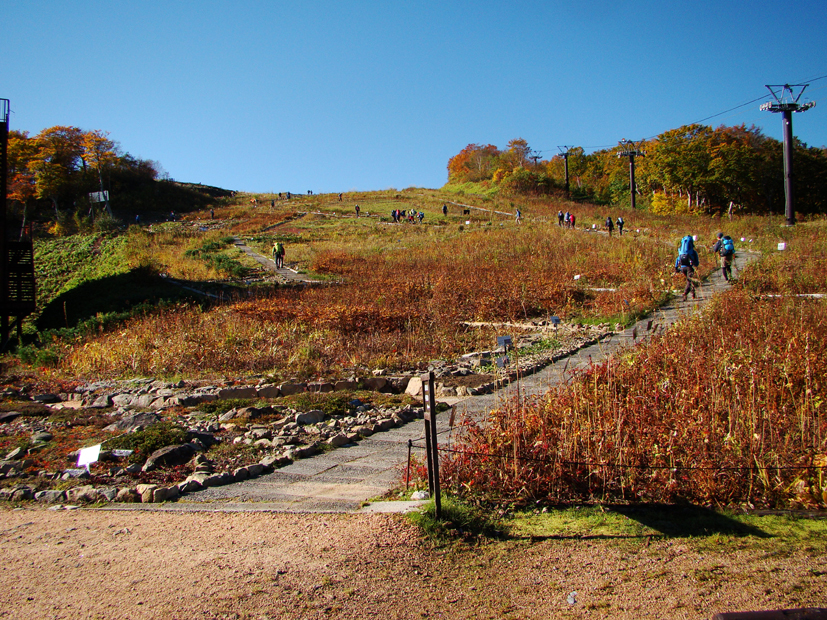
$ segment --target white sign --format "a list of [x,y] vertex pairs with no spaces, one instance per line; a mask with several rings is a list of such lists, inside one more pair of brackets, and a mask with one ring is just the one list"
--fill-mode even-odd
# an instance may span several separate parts
[[786,248],[786,243],[782,242],[780,243],[778,243],[778,251],[784,251]]
[[101,444],[99,444],[86,448],[82,448],[79,452],[77,467],[86,467],[87,471],[89,469],[89,465],[98,461],[101,449]]
[[91,202],[98,202],[96,203],[104,202],[108,202],[109,198],[109,191],[103,191],[101,192],[93,192],[89,193],[89,197]]

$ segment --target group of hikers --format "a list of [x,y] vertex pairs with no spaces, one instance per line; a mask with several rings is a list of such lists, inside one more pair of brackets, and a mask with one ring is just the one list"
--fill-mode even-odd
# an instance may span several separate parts
[[558,226],[569,228],[575,228],[576,224],[576,216],[568,211],[565,212],[565,215],[562,211],[558,211]]
[[[682,298],[685,302],[689,294],[696,299],[696,291],[695,268],[699,266],[699,258],[694,244],[695,238],[690,235],[686,235],[681,240],[677,257],[675,263],[675,272],[683,274],[686,282]],[[732,263],[735,251],[733,238],[719,231],[715,244],[711,248],[711,252],[719,255],[722,273],[725,281],[730,282],[732,278]]]
[[407,221],[413,223],[417,221],[422,222],[425,216],[424,212],[411,209],[412,210],[405,210],[395,209],[391,211],[391,216],[394,223],[398,223],[403,221]]
[[607,216],[605,223],[606,228],[610,237],[612,236],[613,231],[616,223],[616,225],[619,233],[622,237],[623,232],[624,220],[620,215],[614,223],[611,216]]

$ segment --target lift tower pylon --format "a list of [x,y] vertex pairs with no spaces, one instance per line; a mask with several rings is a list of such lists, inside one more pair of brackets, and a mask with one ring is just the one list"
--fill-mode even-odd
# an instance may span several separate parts
[[[770,90],[776,102],[766,102],[760,106],[760,110],[782,114],[783,130],[784,158],[785,215],[787,226],[795,225],[794,204],[793,149],[792,112],[803,112],[816,105],[814,101],[800,104],[799,101],[808,84],[786,85],[764,85]],[[801,88],[797,95],[793,89]]]

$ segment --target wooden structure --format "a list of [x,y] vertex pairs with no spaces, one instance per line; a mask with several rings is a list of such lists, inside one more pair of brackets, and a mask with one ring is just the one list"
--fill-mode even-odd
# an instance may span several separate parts
[[8,143],[9,121],[9,100],[0,98],[0,199],[0,267],[0,349],[4,349],[9,345],[11,328],[16,324],[19,340],[22,334],[22,320],[36,309],[36,295],[32,236],[30,226],[16,235],[17,227],[11,226],[7,220],[6,205],[8,190]]

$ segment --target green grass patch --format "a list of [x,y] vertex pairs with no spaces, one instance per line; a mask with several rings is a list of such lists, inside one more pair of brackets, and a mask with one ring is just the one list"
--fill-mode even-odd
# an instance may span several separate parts
[[418,526],[427,539],[437,544],[444,544],[455,540],[457,536],[494,538],[500,536],[503,532],[501,524],[497,518],[494,511],[484,506],[478,506],[467,502],[455,496],[443,494],[441,498],[441,513],[440,518],[436,517],[436,507],[433,499],[419,511],[408,513],[408,517],[414,524]]
[[144,460],[155,451],[163,447],[186,443],[188,436],[187,430],[171,422],[160,422],[145,429],[116,437],[106,442],[107,450],[118,449],[130,449],[135,451],[129,458],[129,462],[140,462]]

